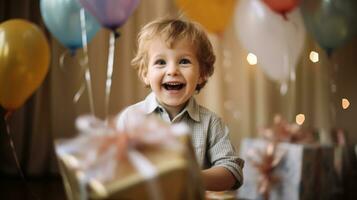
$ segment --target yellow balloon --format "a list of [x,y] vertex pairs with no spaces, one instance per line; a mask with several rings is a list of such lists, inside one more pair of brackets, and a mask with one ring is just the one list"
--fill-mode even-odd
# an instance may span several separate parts
[[235,6],[236,0],[176,0],[176,3],[179,8],[182,9],[185,14],[192,19],[200,23],[209,31],[215,33],[222,33],[225,29],[232,19]]
[[48,43],[46,38],[42,31],[34,24],[22,19],[12,19],[4,22],[0,24],[0,102],[1,106],[10,111],[18,108],[23,105],[29,96],[39,87],[47,73],[50,60],[50,52]]

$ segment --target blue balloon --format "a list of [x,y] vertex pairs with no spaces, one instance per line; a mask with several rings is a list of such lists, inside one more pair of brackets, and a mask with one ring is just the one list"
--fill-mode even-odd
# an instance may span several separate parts
[[[48,29],[64,46],[68,48],[73,52],[77,49],[83,47],[82,40],[82,33],[80,17],[80,11],[82,8],[78,0],[41,0],[40,5],[41,14],[45,24]],[[100,25],[92,15],[85,11],[85,21],[87,36],[87,42],[91,41],[91,40],[100,29]]]
[[307,30],[311,33],[320,46],[328,52],[326,53],[332,53],[333,50],[345,44],[349,40],[357,35],[357,0],[303,0],[301,3],[301,10]]

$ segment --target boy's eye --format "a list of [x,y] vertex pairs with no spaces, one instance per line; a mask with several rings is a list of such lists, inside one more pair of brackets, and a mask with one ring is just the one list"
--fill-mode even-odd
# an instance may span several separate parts
[[166,64],[165,60],[161,59],[159,59],[155,61],[154,64],[157,65],[165,65]]
[[188,59],[184,58],[185,59],[181,59],[179,63],[180,64],[189,64],[192,62]]

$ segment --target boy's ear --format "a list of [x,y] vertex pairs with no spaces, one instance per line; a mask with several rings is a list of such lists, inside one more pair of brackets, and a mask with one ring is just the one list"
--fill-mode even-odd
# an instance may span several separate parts
[[144,80],[145,85],[150,85],[150,83],[147,76],[147,73],[142,73],[142,75],[141,75],[143,82]]
[[198,82],[198,84],[202,84],[206,79],[206,77],[204,76],[200,76]]

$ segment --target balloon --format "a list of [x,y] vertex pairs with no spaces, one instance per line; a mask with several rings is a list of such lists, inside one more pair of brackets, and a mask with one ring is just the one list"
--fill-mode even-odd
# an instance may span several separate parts
[[263,0],[266,4],[267,5],[274,11],[278,13],[284,15],[282,16],[286,16],[287,13],[291,11],[295,8],[296,8],[300,1],[301,0]]
[[[65,47],[69,48],[73,52],[77,49],[83,47],[82,40],[82,34],[80,16],[80,11],[82,8],[78,1],[79,0],[41,0],[40,5],[41,14],[46,26],[49,30]],[[100,27],[99,23],[97,22],[95,18],[86,12],[85,21],[87,36],[88,43],[95,35],[99,31]]]
[[213,33],[219,33],[223,32],[229,23],[230,23],[233,16],[236,0],[180,0],[176,0],[176,3],[179,8],[182,9],[185,14],[192,19],[200,23],[209,31]]
[[50,60],[50,52],[47,40],[44,34],[36,25],[21,19],[15,19],[6,21],[0,24],[0,103],[6,110],[14,110],[20,107],[33,92],[39,87],[47,73]]
[[301,9],[304,21],[307,29],[312,35],[319,45],[329,53],[331,53],[334,49],[343,45],[347,41],[355,36],[357,32],[357,0],[331,0],[327,1],[321,0],[304,0],[301,4]]
[[80,0],[80,2],[84,8],[97,18],[101,25],[114,31],[123,25],[139,4],[139,0]]
[[291,12],[287,15],[288,20],[284,20],[282,16],[277,14],[272,11],[260,0],[241,0],[238,5],[237,11],[235,17],[235,27],[237,35],[243,46],[250,52],[256,55],[258,60],[258,64],[266,75],[272,79],[282,82],[289,80],[290,73],[294,70],[303,48],[305,37],[305,31],[303,21],[300,13],[298,9]]

